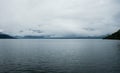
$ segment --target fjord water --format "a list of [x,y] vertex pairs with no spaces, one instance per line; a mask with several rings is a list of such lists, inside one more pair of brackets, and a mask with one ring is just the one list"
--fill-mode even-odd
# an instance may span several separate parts
[[37,40],[39,39],[34,40],[30,39],[32,40],[25,39],[23,40],[15,39],[13,40],[0,40],[0,73],[120,73],[120,41],[118,40],[111,40],[93,39],[51,39],[43,39]]

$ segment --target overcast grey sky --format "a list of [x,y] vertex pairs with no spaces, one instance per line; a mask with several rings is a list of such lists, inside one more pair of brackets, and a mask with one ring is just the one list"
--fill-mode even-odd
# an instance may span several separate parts
[[56,36],[73,35],[100,35],[109,34],[119,29],[120,27],[120,0],[0,0],[0,32],[2,31],[6,33],[13,34],[26,35],[30,34],[37,35],[52,35]]

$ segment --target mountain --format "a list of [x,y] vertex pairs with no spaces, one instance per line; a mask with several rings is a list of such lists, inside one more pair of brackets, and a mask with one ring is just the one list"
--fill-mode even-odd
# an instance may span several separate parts
[[28,35],[28,36],[21,37],[21,38],[26,39],[42,39],[46,37],[42,36],[32,36]]
[[118,31],[110,35],[109,35],[103,39],[116,39],[120,40],[120,30],[118,30]]
[[14,39],[14,37],[10,36],[11,35],[5,34],[0,32],[0,39]]
[[91,36],[93,37],[89,36],[68,36],[56,37],[51,37],[50,35],[38,36],[34,36],[36,35],[32,36],[34,35],[30,35],[22,37],[18,37],[16,38],[25,39],[102,39],[104,37],[102,36]]

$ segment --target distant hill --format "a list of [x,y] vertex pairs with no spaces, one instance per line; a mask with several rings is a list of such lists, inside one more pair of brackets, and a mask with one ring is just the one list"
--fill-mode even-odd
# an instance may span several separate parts
[[118,30],[118,31],[110,35],[109,35],[103,39],[116,39],[120,40],[120,30]]
[[1,33],[0,31],[0,39],[15,39],[15,38],[7,34]]
[[[77,36],[69,36],[57,37],[44,36],[29,36],[31,35],[28,36],[20,37],[20,39],[102,39],[104,37],[102,36],[97,36],[99,37],[95,36],[93,37],[85,36],[87,37]],[[18,38],[19,38],[19,37],[18,36]]]

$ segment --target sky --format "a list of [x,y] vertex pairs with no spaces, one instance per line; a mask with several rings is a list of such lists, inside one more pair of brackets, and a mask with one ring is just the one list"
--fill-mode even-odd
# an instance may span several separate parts
[[69,35],[88,36],[96,36],[110,34],[120,29],[120,0],[0,0],[0,32],[2,32],[14,35],[50,35],[54,37],[55,36],[65,36]]

